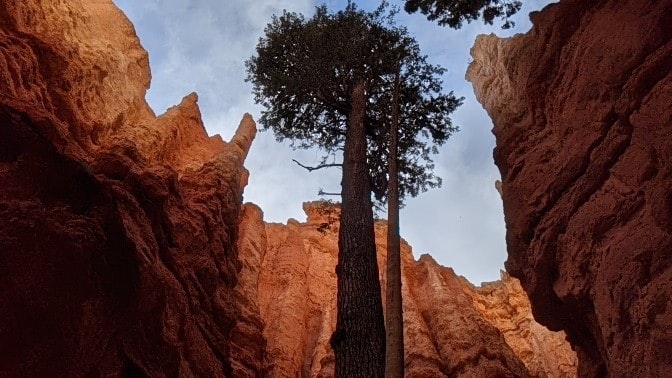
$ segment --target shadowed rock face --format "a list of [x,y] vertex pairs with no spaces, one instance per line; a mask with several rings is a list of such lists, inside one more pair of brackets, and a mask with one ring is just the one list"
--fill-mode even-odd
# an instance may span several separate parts
[[504,40],[491,36],[480,36],[472,50],[473,61],[467,74],[479,99],[494,120],[497,145],[493,156],[501,172],[509,257],[506,266],[511,275],[518,278],[530,297],[535,318],[552,329],[565,330],[580,359],[580,374],[587,376],[672,376],[672,191],[672,105],[672,1],[603,0],[591,1],[566,0],[531,15],[535,27],[527,34]]
[[242,192],[247,176],[242,164],[256,129],[250,116],[244,118],[231,144],[206,136],[193,93],[158,119],[143,100],[150,76],[146,51],[141,48],[131,24],[110,1],[8,1],[0,4],[0,273],[0,376],[170,376],[222,376],[231,374],[229,339],[237,314],[234,290],[239,265],[235,244]]
[[[503,273],[502,280],[476,287],[454,273],[452,269],[440,266],[427,254],[414,262],[410,246],[402,241],[402,285],[404,317],[406,377],[468,376],[473,377],[543,377],[571,377],[576,375],[576,357],[565,340],[564,334],[551,332],[533,321],[529,302],[518,282]],[[334,359],[329,340],[335,326],[336,280],[335,269],[338,251],[338,208],[320,202],[303,204],[308,217],[306,224],[290,219],[287,225],[263,223],[261,210],[250,204],[244,205],[240,229],[239,252],[243,265],[237,290],[245,296],[248,308],[257,309],[264,323],[263,333],[267,341],[266,352],[267,373],[271,376],[294,376],[333,377]],[[378,221],[376,228],[379,267],[386,265],[386,223]],[[254,322],[241,326],[242,330],[254,329]],[[383,288],[386,277],[382,268],[381,279]]]

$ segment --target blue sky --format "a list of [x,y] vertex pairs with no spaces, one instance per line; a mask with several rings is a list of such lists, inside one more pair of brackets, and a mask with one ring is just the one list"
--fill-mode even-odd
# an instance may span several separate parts
[[[453,122],[462,129],[446,143],[435,158],[436,173],[444,179],[443,186],[406,201],[408,205],[401,211],[401,234],[413,247],[416,258],[428,252],[442,265],[454,267],[455,271],[477,284],[498,279],[506,257],[505,232],[501,201],[493,183],[500,177],[492,158],[495,137],[491,134],[492,123],[483,109],[475,100],[471,86],[463,77],[470,59],[469,51],[477,34],[495,33],[500,36],[509,36],[517,32],[526,32],[531,27],[527,13],[541,9],[551,0],[523,0],[523,10],[514,17],[516,29],[505,31],[496,26],[485,27],[480,20],[457,30],[436,26],[419,14],[409,15],[401,11],[397,21],[407,27],[431,62],[445,67],[444,89],[465,97],[464,105],[453,114]],[[205,126],[210,134],[221,134],[227,141],[231,137],[244,113],[249,112],[257,119],[262,109],[254,104],[250,85],[244,82],[245,72],[244,61],[252,55],[257,42],[272,14],[279,14],[285,9],[311,15],[316,5],[326,3],[331,10],[343,9],[347,0],[230,0],[222,1],[200,0],[114,0],[134,24],[143,46],[149,53],[153,81],[146,99],[158,115],[192,92],[197,92]],[[291,158],[309,165],[317,163],[322,155],[319,150],[293,151],[288,144],[278,143],[270,132],[258,133],[246,163],[251,176],[243,198],[262,207],[266,222],[285,222],[289,218],[306,220],[301,207],[302,202],[318,199],[317,189],[340,192],[340,171],[336,169],[309,173],[292,163]],[[371,10],[379,4],[379,0],[356,1],[360,8]],[[404,8],[401,0],[390,0],[391,4]]]

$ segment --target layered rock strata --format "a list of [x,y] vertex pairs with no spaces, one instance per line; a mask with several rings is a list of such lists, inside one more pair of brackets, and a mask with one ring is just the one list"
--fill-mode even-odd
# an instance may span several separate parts
[[235,246],[242,192],[248,174],[242,165],[256,130],[251,117],[245,117],[231,143],[206,136],[194,94],[185,97],[182,103],[157,118],[143,99],[150,80],[147,55],[138,42],[132,25],[110,0],[88,1],[6,1],[0,4],[0,245],[0,376],[152,376],[231,376],[230,337],[239,312],[234,290],[240,265]]
[[530,16],[535,26],[526,34],[503,40],[492,36],[480,36],[472,50],[473,61],[468,72],[478,98],[493,119],[497,146],[493,155],[501,173],[509,255],[506,265],[512,276],[519,278],[530,298],[536,320],[554,330],[565,330],[580,359],[580,373],[584,376],[660,377],[672,375],[672,218],[672,50],[672,1],[603,0],[599,1],[564,0]]
[[[529,303],[517,281],[503,274],[502,280],[476,287],[447,268],[440,266],[429,255],[423,255],[418,261],[414,261],[410,246],[402,241],[404,326],[406,377],[471,376],[534,377],[571,377],[576,375],[576,357],[561,333],[550,332],[532,319]],[[250,204],[244,205],[240,231],[240,255],[244,265],[237,290],[244,293],[252,308],[258,308],[264,323],[263,331],[266,341],[266,375],[281,377],[294,376],[333,377],[334,359],[329,340],[335,326],[336,280],[335,269],[338,251],[338,208],[321,202],[303,204],[309,219],[304,224],[292,219],[286,224],[264,224],[261,210]],[[376,228],[379,267],[386,263],[386,223],[378,221]],[[384,289],[385,275],[382,268],[381,282]]]

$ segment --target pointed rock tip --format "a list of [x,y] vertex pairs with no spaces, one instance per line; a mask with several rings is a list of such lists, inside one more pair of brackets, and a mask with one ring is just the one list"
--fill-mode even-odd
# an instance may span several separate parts
[[246,156],[256,135],[257,131],[256,124],[252,117],[249,113],[245,113],[239,124],[239,125],[231,141],[232,143],[236,145],[241,149],[243,153],[243,157],[247,157]]

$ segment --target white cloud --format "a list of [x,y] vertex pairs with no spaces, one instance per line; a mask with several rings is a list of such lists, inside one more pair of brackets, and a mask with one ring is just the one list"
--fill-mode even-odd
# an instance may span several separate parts
[[[526,15],[531,9],[538,9],[549,1],[526,0],[522,14],[516,15],[517,29],[507,32],[475,22],[456,31],[430,23],[422,15],[399,13],[399,19],[417,39],[432,63],[449,68],[444,78],[445,88],[466,97],[465,104],[453,115],[453,121],[463,129],[449,140],[436,158],[437,173],[444,178],[444,186],[408,201],[401,218],[402,235],[415,248],[416,256],[428,251],[443,265],[455,267],[456,272],[477,283],[497,279],[506,257],[502,205],[493,183],[500,176],[492,160],[493,137],[490,132],[492,125],[485,112],[474,100],[471,87],[464,79],[470,48],[477,34],[494,32],[507,35],[529,29],[529,21]],[[149,52],[153,78],[148,100],[157,113],[179,102],[183,96],[193,91],[197,92],[205,125],[211,134],[219,133],[226,139],[230,138],[245,111],[259,116],[260,108],[253,104],[250,85],[244,82],[245,74],[244,61],[252,55],[257,42],[272,14],[279,14],[284,9],[311,14],[315,4],[309,0],[235,0],[219,1],[197,0],[114,1],[132,19],[143,45]],[[261,206],[268,221],[282,222],[291,217],[305,220],[300,203],[317,198],[317,190],[338,191],[340,187],[340,171],[336,169],[309,173],[294,164],[292,157],[308,165],[317,163],[322,155],[317,151],[292,151],[287,144],[276,143],[273,134],[259,133],[245,164],[252,173],[244,198]],[[342,9],[347,0],[326,0],[326,4],[332,9]],[[379,4],[378,0],[360,1],[361,8],[371,10]],[[401,7],[401,1],[391,1]]]

